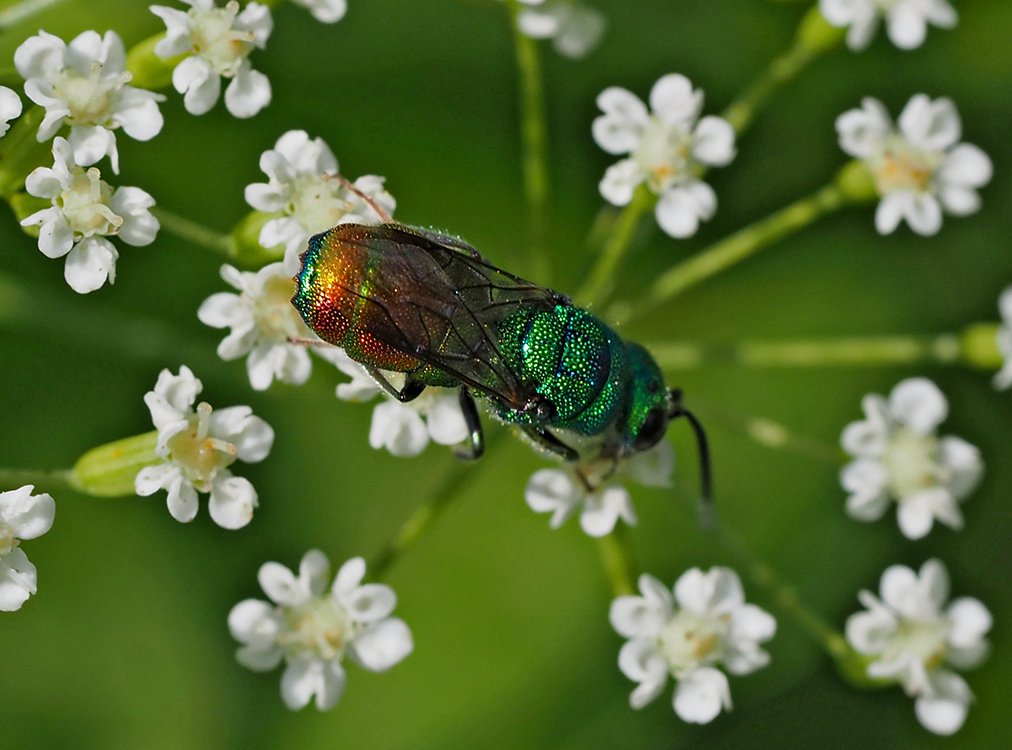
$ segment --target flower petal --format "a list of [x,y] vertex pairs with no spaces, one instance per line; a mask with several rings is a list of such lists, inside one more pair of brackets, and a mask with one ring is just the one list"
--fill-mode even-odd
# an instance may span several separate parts
[[889,409],[894,418],[920,435],[930,434],[948,415],[948,404],[946,398],[933,382],[925,378],[909,378],[896,385],[889,396]]
[[386,670],[403,660],[413,651],[414,644],[411,633],[407,625],[401,619],[389,618],[369,627],[357,634],[351,644],[351,654],[364,668],[377,672]]
[[729,686],[726,676],[719,670],[708,667],[703,667],[679,678],[674,697],[674,710],[681,719],[690,723],[706,724],[713,720],[720,713],[721,709],[730,710],[732,705]]
[[225,472],[219,474],[214,480],[211,488],[208,509],[213,521],[222,528],[233,530],[246,526],[252,519],[254,510],[258,504],[257,492],[249,481],[242,477],[230,476]]

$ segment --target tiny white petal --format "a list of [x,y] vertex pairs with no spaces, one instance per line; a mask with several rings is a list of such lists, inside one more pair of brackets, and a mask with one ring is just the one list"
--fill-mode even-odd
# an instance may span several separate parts
[[216,477],[211,488],[208,509],[213,521],[223,528],[233,530],[244,527],[252,520],[253,512],[259,503],[256,491],[248,480],[242,477],[230,476],[225,473]]
[[691,723],[705,724],[715,719],[722,709],[731,710],[731,700],[729,684],[725,675],[717,669],[704,667],[679,678],[674,697],[674,709],[678,716],[685,721]]
[[362,666],[372,671],[385,671],[407,657],[413,650],[414,645],[410,630],[404,622],[397,618],[390,618],[369,627],[359,633],[355,638],[351,646],[353,655]]

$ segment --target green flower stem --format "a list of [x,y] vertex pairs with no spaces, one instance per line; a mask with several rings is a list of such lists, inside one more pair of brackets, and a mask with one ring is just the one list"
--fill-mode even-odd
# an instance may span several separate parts
[[704,344],[688,342],[668,342],[644,343],[664,370],[675,371],[717,364],[756,368],[783,367],[798,368],[848,366],[884,366],[918,364],[965,364],[984,369],[994,368],[1001,363],[982,350],[988,338],[981,335],[981,346],[972,353],[968,344],[971,328],[964,333],[912,334],[775,341],[746,341],[733,344]]
[[842,676],[855,685],[861,687],[878,687],[884,684],[869,678],[866,673],[867,660],[852,649],[841,633],[834,628],[820,615],[803,603],[794,588],[784,582],[770,565],[756,557],[742,538],[722,524],[717,524],[717,536],[722,547],[735,557],[749,579],[769,594],[776,605],[796,622],[833,660]]
[[613,593],[616,597],[635,593],[635,579],[637,568],[627,527],[622,525],[617,525],[611,533],[598,539],[598,549],[601,563]]
[[848,202],[842,188],[835,182],[793,203],[769,216],[746,227],[671,268],[660,276],[646,291],[640,303],[634,307],[615,310],[616,323],[625,323],[630,318],[639,316],[672,299],[688,289],[754,255],[764,248],[813,223],[823,216],[840,208]]
[[52,7],[66,2],[66,0],[22,0],[0,10],[0,31],[5,30],[32,17]]
[[547,152],[547,132],[544,102],[543,80],[539,50],[536,41],[521,32],[519,25],[520,5],[517,0],[508,0],[508,7],[514,39],[516,58],[520,79],[521,136],[522,140],[524,187],[530,222],[529,268],[532,276],[545,284],[549,283],[550,269],[550,259],[547,249],[547,232],[549,209],[549,182]]
[[151,209],[151,213],[157,218],[163,230],[189,242],[227,257],[232,257],[234,253],[233,243],[229,236],[162,208],[156,206]]
[[830,26],[824,19],[817,7],[813,7],[802,19],[793,43],[789,49],[775,58],[767,67],[721,115],[728,121],[739,135],[748,128],[757,112],[777,89],[792,80],[815,59],[840,45],[844,37],[844,31]]
[[605,297],[612,287],[616,274],[630,247],[638,226],[654,205],[656,198],[645,186],[641,185],[636,190],[631,201],[621,212],[615,220],[599,256],[586,281],[577,294],[576,299],[579,304],[590,306],[599,303]]
[[495,452],[488,449],[500,442],[502,430],[486,436],[486,448],[489,453],[479,465],[471,462],[461,463],[450,469],[443,480],[425,503],[417,507],[402,525],[394,538],[378,551],[368,564],[368,568],[375,577],[381,578],[400,557],[412,548],[433,528],[441,513],[460,497],[467,485],[476,478],[477,474],[490,463]]
[[21,487],[29,484],[34,485],[37,489],[47,491],[70,489],[75,488],[72,469],[36,469],[6,468],[0,467],[0,492]]

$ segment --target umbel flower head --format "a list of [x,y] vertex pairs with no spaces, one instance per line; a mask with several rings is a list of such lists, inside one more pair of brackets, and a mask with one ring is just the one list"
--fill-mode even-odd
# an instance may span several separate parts
[[56,36],[40,31],[38,35],[30,37],[17,48],[13,59],[19,74],[26,80],[25,92],[29,99],[47,110],[37,135],[38,141],[43,142],[53,137],[64,123],[71,125],[68,138],[76,163],[85,166],[92,165],[108,154],[114,174],[119,172],[115,130],[121,128],[131,137],[141,141],[150,140],[162,130],[163,119],[157,104],[164,96],[128,85],[131,75],[125,71],[125,54],[122,40],[114,31],[107,31],[103,37],[93,30],[78,34],[68,45]]
[[722,665],[731,674],[741,675],[753,672],[769,663],[769,656],[759,645],[773,637],[777,624],[771,615],[755,605],[746,604],[740,580],[732,569],[715,567],[705,573],[696,567],[686,571],[676,582],[672,592],[653,576],[641,574],[638,584],[641,596],[621,596],[611,604],[610,621],[616,632],[629,639],[619,653],[619,667],[626,676],[639,684],[630,697],[630,705],[637,710],[655,699],[663,690],[670,674],[676,682],[673,704],[676,714],[686,722],[703,724],[711,721],[723,710],[730,710],[732,704],[727,676],[717,666]]
[[396,605],[396,595],[390,587],[382,584],[361,584],[367,567],[361,557],[352,558],[343,564],[329,590],[329,560],[320,550],[311,550],[303,556],[297,575],[279,563],[269,562],[261,566],[258,576],[259,583],[271,602],[248,598],[233,607],[228,618],[230,633],[243,644],[236,652],[238,663],[256,672],[270,671],[284,661],[286,665],[281,681],[281,695],[286,705],[293,710],[301,709],[314,700],[318,710],[328,710],[335,706],[343,693],[346,677],[342,662],[345,656],[369,671],[383,672],[407,657],[414,650],[411,632],[402,620],[390,616]]
[[875,217],[877,230],[883,234],[892,233],[903,219],[918,234],[928,236],[937,233],[941,227],[943,211],[960,217],[979,211],[981,201],[977,191],[989,182],[992,174],[992,163],[983,151],[972,144],[960,143],[961,122],[954,104],[947,98],[931,99],[922,93],[910,99],[900,116],[897,131],[881,101],[871,97],[863,98],[861,108],[847,111],[837,118],[836,125],[842,150],[862,160],[871,172],[881,199]]
[[8,87],[0,86],[0,136],[5,135],[9,129],[9,121],[19,116],[22,112],[22,102],[16,93]]
[[[368,439],[372,449],[385,449],[396,457],[410,457],[418,455],[426,448],[430,440],[441,445],[457,445],[468,437],[469,431],[455,390],[433,387],[428,388],[418,397],[407,403],[399,402],[387,394],[367,373],[361,364],[353,360],[339,347],[327,347],[317,352],[351,378],[351,382],[339,384],[336,389],[336,396],[343,401],[366,402],[381,393],[385,398],[374,408]],[[380,371],[394,387],[401,387],[405,375],[401,373]]]
[[217,348],[218,356],[227,361],[247,356],[247,370],[251,385],[256,390],[266,390],[274,380],[297,385],[304,383],[311,373],[311,362],[306,346],[291,342],[292,338],[308,339],[315,338],[290,302],[296,288],[291,276],[279,261],[265,266],[257,272],[242,272],[227,264],[221,267],[221,277],[240,293],[222,292],[213,294],[202,303],[197,314],[200,321],[212,327],[232,329]]
[[180,0],[191,8],[186,12],[160,5],[149,6],[151,11],[166,23],[166,36],[155,46],[155,53],[164,59],[188,54],[173,70],[172,80],[175,90],[184,95],[184,107],[193,115],[203,115],[216,105],[221,92],[221,78],[231,79],[225,91],[225,106],[232,115],[239,118],[252,117],[270,102],[272,94],[269,81],[265,75],[253,69],[247,57],[256,48],[264,48],[273,26],[270,8],[252,1],[241,10],[237,0],[230,0],[222,7],[215,6],[214,0]]
[[964,724],[972,694],[964,679],[945,666],[968,670],[986,659],[989,647],[985,637],[992,625],[991,614],[978,599],[965,597],[954,600],[943,610],[949,596],[949,577],[945,565],[932,558],[924,563],[918,573],[903,565],[892,565],[882,574],[879,597],[864,589],[857,596],[866,610],[850,616],[846,624],[846,639],[858,652],[874,658],[867,667],[868,676],[877,679],[892,680],[900,684],[908,695],[915,698],[915,713],[921,724],[936,734],[951,735]]
[[37,589],[37,570],[19,546],[22,540],[37,538],[50,530],[55,516],[55,503],[48,493],[32,494],[34,486],[26,485],[15,490],[0,492],[0,611],[17,611]]
[[161,489],[168,490],[167,504],[170,514],[180,522],[191,522],[198,511],[197,492],[210,493],[208,509],[214,522],[226,529],[238,529],[248,524],[258,503],[257,492],[246,478],[233,476],[228,467],[238,460],[250,463],[262,461],[272,448],[274,431],[247,406],[236,406],[214,411],[206,401],[192,407],[203,386],[187,366],[182,366],[177,376],[163,369],[154,388],[143,397],[158,433],[156,452],[163,462],[142,469],[136,476],[135,489],[138,495],[149,496]]
[[70,143],[58,136],[53,143],[54,166],[36,168],[26,179],[26,190],[31,195],[51,200],[52,206],[34,213],[22,220],[21,226],[40,226],[38,246],[43,254],[51,258],[66,257],[64,272],[67,283],[78,293],[93,292],[107,282],[114,283],[118,250],[106,237],[115,236],[130,245],[143,246],[154,242],[160,223],[150,212],[155,200],[145,191],[135,187],[113,188],[101,178],[100,171],[95,167],[84,169],[75,163]]
[[540,469],[531,476],[525,488],[525,498],[530,508],[539,513],[551,513],[549,524],[552,529],[558,528],[578,511],[581,529],[590,536],[601,537],[611,533],[619,519],[630,525],[636,525],[637,518],[628,489],[614,481],[622,475],[628,476],[643,486],[669,487],[674,464],[674,452],[669,442],[662,440],[650,450],[635,454],[624,461],[613,475],[609,460],[609,480],[588,482],[584,467],[562,469],[552,468]]
[[848,424],[840,437],[844,450],[856,457],[841,471],[841,484],[850,493],[846,506],[848,514],[861,521],[874,521],[882,517],[893,500],[897,503],[897,517],[902,534],[914,540],[929,534],[935,520],[955,529],[962,529],[963,517],[958,505],[976,486],[983,472],[983,463],[978,450],[963,439],[953,436],[936,436],[937,428],[947,416],[948,402],[934,383],[924,378],[911,378],[898,383],[887,398],[871,393],[861,400],[866,419]]
[[[266,248],[285,246],[284,267],[290,276],[299,270],[299,256],[310,236],[342,223],[376,224],[380,221],[374,210],[337,178],[338,164],[332,151],[321,138],[310,139],[306,131],[294,130],[281,135],[274,148],[264,152],[260,159],[260,167],[270,180],[266,183],[255,183],[246,187],[245,199],[254,209],[279,214],[264,224],[259,237],[260,244]],[[383,188],[384,178],[366,174],[354,181],[355,187],[373,200],[388,214],[392,214],[396,205],[394,198]]]
[[620,87],[607,88],[597,98],[597,105],[604,113],[593,121],[593,137],[600,147],[611,154],[630,154],[625,158],[608,168],[599,187],[602,196],[612,204],[621,206],[629,203],[637,186],[644,182],[659,198],[654,211],[658,223],[667,234],[677,238],[689,237],[696,232],[700,221],[711,219],[716,210],[716,193],[699,178],[706,167],[730,164],[735,154],[733,129],[727,121],[715,116],[699,117],[703,102],[703,91],[695,90],[686,76],[671,74],[662,77],[652,87],[649,98],[651,111],[632,92]]
[[856,51],[866,48],[871,41],[878,27],[880,19],[884,17],[889,38],[899,48],[908,50],[921,46],[926,36],[928,23],[943,28],[953,28],[957,22],[957,14],[947,0],[819,0],[820,11],[830,24],[839,27],[848,27],[846,40],[848,47]]

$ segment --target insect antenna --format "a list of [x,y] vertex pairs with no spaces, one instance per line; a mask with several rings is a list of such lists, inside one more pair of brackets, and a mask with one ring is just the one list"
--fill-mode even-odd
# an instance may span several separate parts
[[325,179],[332,179],[337,181],[348,190],[356,195],[366,203],[376,214],[382,222],[388,224],[393,222],[392,216],[384,209],[370,196],[365,193],[346,178],[339,174],[325,173]]
[[681,401],[682,393],[680,389],[673,389],[670,393],[671,406],[668,415],[669,421],[684,416],[692,428],[696,439],[700,465],[701,483],[701,494],[700,515],[701,525],[708,527],[713,526],[713,504],[711,463],[708,442],[704,428],[694,414],[683,406]]

